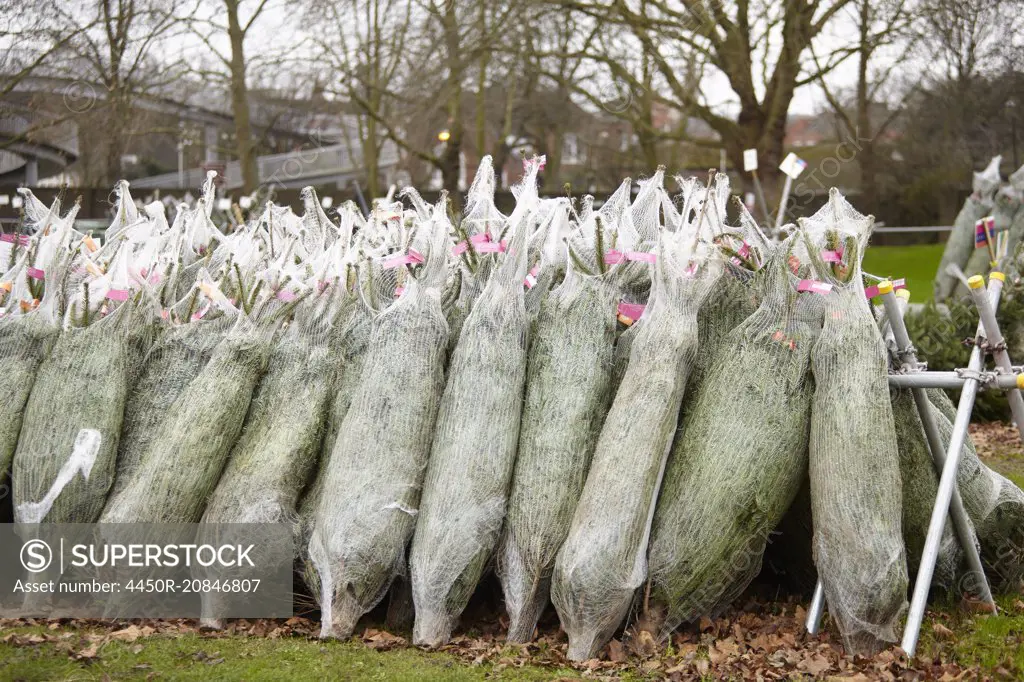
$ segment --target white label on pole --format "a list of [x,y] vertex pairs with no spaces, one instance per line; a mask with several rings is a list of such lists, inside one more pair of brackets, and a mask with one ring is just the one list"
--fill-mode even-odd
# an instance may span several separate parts
[[330,209],[333,205],[333,197],[329,196],[325,196],[321,198],[321,204],[324,209]]
[[744,196],[744,203],[748,210],[752,210],[754,206],[755,200],[755,196],[753,192],[746,192]]
[[242,209],[248,210],[252,206],[253,202],[252,198],[248,196],[244,196],[239,199],[239,204]]
[[230,199],[226,198],[222,198],[217,200],[216,205],[217,210],[222,211],[228,211],[231,207],[231,203]]
[[789,153],[779,166],[780,170],[792,179],[796,180],[806,167],[807,163],[798,157],[793,153]]
[[21,208],[23,204],[23,199],[19,196],[14,196],[11,202],[11,206],[16,209]]
[[10,196],[6,194],[0,194],[0,206],[5,206],[10,204]]
[[751,172],[758,169],[758,165],[757,148],[752,149],[746,149],[743,153],[744,172]]

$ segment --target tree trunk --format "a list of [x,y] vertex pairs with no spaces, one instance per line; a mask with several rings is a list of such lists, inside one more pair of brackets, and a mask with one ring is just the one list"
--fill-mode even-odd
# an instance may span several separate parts
[[459,192],[460,158],[463,144],[464,130],[462,115],[462,87],[464,72],[459,33],[459,23],[453,3],[446,3],[444,12],[440,17],[443,31],[448,71],[448,86],[449,92],[448,107],[450,136],[440,156],[438,167],[441,171],[443,188],[447,190],[456,212],[461,209],[461,198]]
[[868,68],[873,49],[870,42],[870,8],[868,0],[862,0],[860,7],[860,41],[858,53],[857,112],[857,130],[852,131],[853,144],[859,163],[863,210],[872,213],[877,213],[877,164],[874,135],[870,116],[869,77]]
[[231,48],[230,69],[230,92],[235,126],[236,148],[242,175],[242,192],[251,193],[259,185],[259,178],[255,151],[253,147],[247,84],[244,45],[245,34],[239,23],[238,10],[238,0],[225,0],[228,18],[228,31]]
[[366,172],[367,180],[367,193],[371,200],[380,196],[379,167],[379,155],[380,151],[377,130],[377,121],[372,117],[367,117],[366,136],[362,143],[363,164]]
[[459,195],[460,155],[462,147],[463,132],[460,127],[453,126],[450,132],[450,136],[440,157],[440,162],[438,166],[441,172],[443,188],[448,191],[453,203],[457,207],[461,206]]

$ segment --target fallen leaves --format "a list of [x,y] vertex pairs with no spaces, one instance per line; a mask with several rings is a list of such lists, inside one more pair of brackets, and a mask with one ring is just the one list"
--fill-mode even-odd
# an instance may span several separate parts
[[[621,639],[613,639],[598,657],[576,665],[565,658],[567,639],[553,618],[541,623],[536,641],[526,644],[508,644],[500,619],[491,611],[474,620],[472,635],[461,633],[440,649],[470,665],[491,667],[488,675],[501,676],[501,671],[531,665],[557,669],[574,668],[590,679],[618,679],[626,674],[646,680],[680,681],[703,677],[719,679],[782,680],[806,678],[863,682],[870,680],[935,680],[950,682],[979,678],[981,671],[938,660],[908,660],[904,651],[894,647],[871,658],[846,656],[840,643],[828,629],[813,637],[804,632],[804,608],[792,602],[749,603],[716,619],[704,618],[698,624],[674,633],[670,643],[657,641],[647,629],[630,628]],[[248,619],[226,621],[223,630],[203,630],[195,620],[142,620],[125,622],[76,620],[63,621],[54,629],[53,622],[37,620],[5,621],[7,628],[34,628],[30,633],[9,632],[0,636],[2,645],[30,647],[53,644],[73,660],[89,665],[103,656],[107,646],[125,645],[138,656],[147,638],[194,636],[205,642],[241,637],[273,639],[288,637],[314,640],[320,628],[308,618],[296,617],[284,620]],[[356,638],[375,652],[410,647],[407,638],[377,627],[368,627]],[[219,651],[203,651],[187,654],[195,663],[215,667],[225,662]],[[955,639],[955,633],[936,619],[929,626],[937,640]],[[144,657],[134,669],[140,673],[149,670]],[[325,645],[310,640],[310,645],[327,654]],[[1003,664],[1010,673],[1012,679],[1012,664]]]
[[405,639],[382,630],[372,629],[366,629],[361,637],[363,643],[378,651],[384,651],[407,645],[407,643]]
[[624,663],[627,659],[627,655],[624,647],[621,641],[613,639],[608,645],[608,658],[611,662],[618,663]]

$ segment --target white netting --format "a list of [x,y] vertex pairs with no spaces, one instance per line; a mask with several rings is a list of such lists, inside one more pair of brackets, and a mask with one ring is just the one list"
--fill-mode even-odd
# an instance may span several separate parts
[[757,310],[719,342],[718,353],[688,405],[682,433],[675,443],[655,521],[650,550],[653,620],[663,623],[659,632],[664,639],[679,624],[717,613],[739,595],[759,572],[766,542],[795,497],[807,470],[807,446],[813,383],[808,370],[811,350],[821,327],[822,295],[812,292],[797,294],[797,283],[788,266],[791,241],[778,246],[764,270],[762,301]]
[[697,353],[697,311],[721,272],[701,248],[695,249],[692,231],[664,232],[657,252],[652,299],[637,324],[641,327],[631,345],[629,364],[600,434],[589,473],[563,544],[557,556],[552,577],[551,596],[569,638],[568,658],[581,661],[595,656],[627,615],[635,592],[647,576],[647,547],[653,517],[689,374]]
[[955,220],[933,283],[934,296],[937,301],[941,301],[951,296],[957,288],[958,280],[951,274],[946,272],[947,267],[954,265],[965,270],[975,249],[975,222],[989,213],[992,207],[994,195],[1000,184],[999,167],[1002,158],[998,156],[992,159],[989,165],[983,172],[974,174],[973,192],[966,200]]
[[525,307],[523,281],[527,273],[527,251],[530,213],[536,209],[536,163],[532,163],[517,197],[517,205],[508,223],[511,234],[507,253],[490,278],[467,317],[449,366],[447,385],[442,398],[415,533],[410,552],[410,572],[415,615],[413,639],[416,644],[435,646],[448,641],[454,626],[473,593],[497,541],[504,520],[509,483],[515,458],[526,366],[529,323]]
[[414,529],[421,488],[443,384],[444,360],[449,331],[441,309],[440,299],[449,249],[447,222],[444,195],[426,223],[418,223],[417,231],[429,248],[416,249],[426,262],[402,264],[410,267],[399,296],[376,317],[359,384],[327,462],[323,492],[312,514],[306,573],[307,581],[320,601],[322,617],[321,637],[349,637],[359,618],[379,602],[395,576],[405,572],[405,549]]
[[[902,526],[909,576],[913,579],[918,570],[938,489],[938,477],[914,398],[910,390],[893,389],[891,393],[892,407],[899,455],[903,505]],[[950,591],[956,586],[957,575],[964,556],[951,524],[947,521],[941,541],[932,581],[934,587]],[[936,411],[934,416],[937,420],[942,418]]]
[[[616,326],[616,305],[621,294],[620,283],[626,265],[634,276],[641,262],[608,263],[608,252],[621,245],[619,231],[624,216],[630,216],[628,183],[624,183],[597,213],[590,210],[590,202],[586,200],[568,242],[570,258],[565,278],[542,302],[531,341],[517,457],[509,497],[507,519],[497,555],[497,569],[503,588],[510,624],[510,641],[529,641],[547,598],[555,557],[567,534],[611,396],[611,386]],[[621,236],[628,238],[628,225]]]
[[[979,459],[974,444],[968,434],[962,451],[958,475],[958,485],[965,509],[974,526],[981,548],[981,558],[989,581],[994,589],[1016,590],[1024,578],[1024,492],[1010,480],[991,469]],[[948,444],[956,414],[956,407],[942,390],[929,391],[929,400],[936,409],[936,419],[943,443]]]
[[[897,442],[887,382],[886,348],[866,300],[861,277],[861,259],[874,219],[860,215],[833,189],[827,204],[811,218],[800,222],[817,275],[833,288],[823,298],[826,302],[823,329],[810,355],[816,390],[812,403],[809,460],[814,528],[814,556],[832,618],[837,622],[848,652],[868,654],[895,641],[906,604],[908,580],[901,521],[902,499]],[[839,255],[835,261],[823,262],[822,249]]]

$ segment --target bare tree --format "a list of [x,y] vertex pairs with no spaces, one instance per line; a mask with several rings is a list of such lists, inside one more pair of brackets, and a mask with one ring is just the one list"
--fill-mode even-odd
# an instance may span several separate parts
[[[615,52],[593,55],[608,68],[618,87],[627,90],[636,101],[644,97],[703,120],[717,133],[733,164],[740,167],[745,148],[758,148],[765,172],[777,177],[775,169],[782,157],[788,110],[797,88],[818,80],[852,53],[848,47],[835,48],[821,66],[813,64],[807,51],[840,10],[852,0],[807,0],[800,2],[750,2],[746,0],[726,5],[719,0],[643,0],[639,3],[616,0],[609,3],[586,0],[550,0],[560,7],[581,13],[607,25],[625,28],[638,47],[631,62],[623,62]],[[645,124],[643,117],[633,116],[634,124],[654,138],[687,139],[684,125],[666,132]],[[720,96],[727,85],[729,97]]]
[[945,80],[963,85],[980,73],[997,71],[1012,54],[1014,45],[1019,49],[1024,4],[1018,0],[923,0],[917,10],[919,31],[922,45],[926,47],[927,64],[933,68],[925,70]]
[[[857,41],[853,49],[858,74],[852,91],[834,87],[824,75],[819,82],[839,126],[838,138],[849,147],[847,154],[856,158],[859,166],[861,192],[872,211],[878,198],[879,148],[880,140],[898,118],[905,100],[913,91],[914,87],[905,87],[893,82],[894,73],[905,64],[916,46],[914,31],[915,9],[908,0],[855,0],[849,8],[849,22],[855,26]],[[813,46],[811,51],[819,72],[825,71]]]
[[466,97],[476,74],[478,87],[482,75],[486,83],[486,60],[496,51],[498,35],[503,35],[518,10],[518,3],[491,3],[485,11],[480,9],[481,0],[425,0],[415,3],[392,0],[356,0],[354,13],[333,3],[314,3],[316,15],[336,18],[326,23],[330,30],[317,39],[325,58],[339,75],[337,90],[368,120],[365,150],[372,154],[379,136],[388,138],[411,157],[440,172],[443,186],[454,194],[458,187],[461,157],[470,125]]
[[[223,82],[227,89],[234,123],[235,152],[241,168],[243,192],[252,192],[259,183],[257,159],[258,148],[262,135],[258,134],[251,94],[254,74],[266,75],[272,86],[292,77],[296,71],[287,69],[290,62],[299,62],[310,59],[296,35],[288,31],[289,8],[286,3],[263,0],[216,0],[204,14],[190,18],[191,28],[213,57],[213,67],[201,64],[194,66],[195,72],[214,82]],[[261,45],[256,49],[252,44],[252,36],[262,31]],[[264,134],[272,127],[272,120],[263,122]]]
[[[6,74],[2,93],[6,96],[32,75],[41,75],[60,80],[69,80],[89,101],[69,104],[58,114],[45,111],[46,105],[35,105],[41,121],[28,134],[40,132],[39,127],[54,126],[73,118],[81,133],[88,133],[88,150],[80,164],[84,182],[111,185],[121,174],[121,159],[135,137],[143,133],[147,122],[136,106],[137,100],[157,94],[180,75],[171,51],[164,49],[168,41],[181,27],[179,17],[189,12],[175,2],[152,0],[94,0],[71,9],[63,3],[48,0],[37,4],[34,19],[14,18],[8,27],[19,25],[28,58]],[[7,66],[13,61],[8,51]]]

